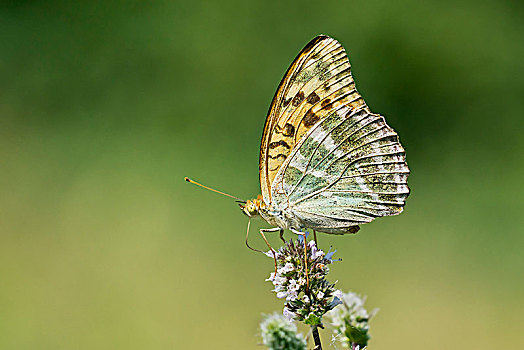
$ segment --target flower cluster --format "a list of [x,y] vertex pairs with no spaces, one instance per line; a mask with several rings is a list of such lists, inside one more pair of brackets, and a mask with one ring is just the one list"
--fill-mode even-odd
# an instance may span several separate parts
[[368,313],[364,306],[365,298],[361,297],[353,292],[343,293],[341,297],[342,304],[335,309],[330,311],[326,316],[330,319],[330,325],[334,330],[334,338],[338,340],[344,348],[354,349],[358,346],[363,349],[367,344],[370,338],[368,333],[369,329],[369,320],[373,315],[375,311]]
[[306,350],[306,340],[302,334],[297,334],[297,327],[293,322],[282,316],[275,313],[275,314],[265,316],[260,325],[261,333],[264,345],[271,350],[280,350],[284,349],[289,350]]
[[[334,289],[334,284],[330,284],[325,278],[329,270],[328,265],[333,262],[332,256],[334,252],[325,253],[316,247],[315,241],[309,241],[306,248],[303,239],[301,235],[294,243],[292,239],[276,252],[277,272],[272,272],[267,281],[271,281],[275,287],[274,290],[278,298],[285,298],[284,316],[314,326],[321,324],[323,315],[341,303],[340,298],[342,293]],[[267,255],[273,259],[273,251],[269,251]]]

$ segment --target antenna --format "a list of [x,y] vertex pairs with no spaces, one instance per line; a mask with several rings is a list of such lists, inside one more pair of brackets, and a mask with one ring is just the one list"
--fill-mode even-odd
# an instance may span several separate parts
[[243,203],[247,202],[246,201],[239,198],[231,195],[214,189],[207,186],[201,184],[195,181],[194,181],[187,177],[185,177],[184,180],[188,182],[196,185],[211,191],[227,196]]

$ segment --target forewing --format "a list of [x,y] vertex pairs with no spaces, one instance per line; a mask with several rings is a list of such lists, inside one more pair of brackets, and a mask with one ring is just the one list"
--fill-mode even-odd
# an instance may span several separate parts
[[380,115],[371,113],[368,108],[364,106],[356,110],[347,105],[329,110],[329,116],[316,124],[292,152],[275,179],[272,190],[274,202],[280,207],[288,207],[299,220],[307,227],[330,233],[345,233],[351,227],[371,221],[378,217],[398,214],[402,212],[409,190],[407,183],[409,171],[405,158],[405,152],[398,140],[398,136]]
[[345,107],[354,110],[365,105],[361,97],[357,92],[350,71],[350,64],[344,49],[337,41],[327,36],[318,36],[308,43],[292,63],[281,82],[277,90],[270,107],[263,132],[259,163],[261,190],[265,202],[270,203],[272,198],[271,187],[278,172],[295,147],[313,126],[323,121],[334,110],[341,107]]

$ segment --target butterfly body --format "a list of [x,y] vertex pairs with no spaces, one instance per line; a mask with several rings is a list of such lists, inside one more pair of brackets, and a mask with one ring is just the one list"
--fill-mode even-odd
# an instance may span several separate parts
[[[359,230],[359,226],[351,226],[341,230],[326,230],[326,228],[316,227],[313,225],[307,225],[307,223],[299,219],[298,215],[288,208],[282,209],[277,209],[273,207],[263,204],[260,206],[256,206],[248,212],[247,209],[242,208],[245,214],[251,218],[254,217],[259,216],[271,225],[283,229],[287,229],[295,231],[302,231],[308,228],[322,232],[336,234],[355,233]],[[247,201],[246,206],[250,203],[255,203],[257,199]]]
[[279,86],[270,107],[262,138],[259,167],[262,195],[240,206],[249,217],[259,215],[270,224],[279,228],[297,231],[308,229],[334,234],[354,233],[363,224],[382,216],[396,215],[402,212],[409,190],[407,183],[409,169],[405,160],[405,152],[399,141],[396,132],[387,124],[382,116],[372,113],[356,89],[347,55],[343,47],[335,39],[320,35],[307,44],[290,66]]

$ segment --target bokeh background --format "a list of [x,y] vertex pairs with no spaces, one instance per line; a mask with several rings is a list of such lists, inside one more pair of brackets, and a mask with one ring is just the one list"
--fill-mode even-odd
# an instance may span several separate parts
[[[4,1],[0,8],[0,349],[258,349],[257,326],[262,314],[283,309],[265,279],[272,270],[272,260],[244,248],[246,219],[232,200],[184,183],[184,175],[244,198],[257,196],[259,142],[268,106],[282,75],[301,48],[318,33],[335,36],[348,50],[358,88],[373,111],[383,114],[401,136],[412,172],[409,180],[412,191],[404,214],[365,225],[357,236],[320,236],[321,246],[334,245],[343,261],[333,266],[331,277],[342,288],[368,295],[368,308],[381,308],[372,323],[370,349],[518,349],[524,347],[524,257],[524,154],[524,4],[519,1],[322,1],[210,1]],[[252,244],[262,248],[264,243],[253,233]],[[330,334],[322,332],[327,349]]]

